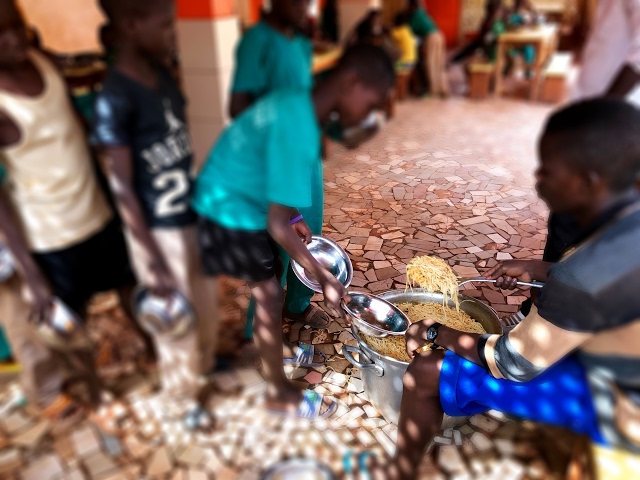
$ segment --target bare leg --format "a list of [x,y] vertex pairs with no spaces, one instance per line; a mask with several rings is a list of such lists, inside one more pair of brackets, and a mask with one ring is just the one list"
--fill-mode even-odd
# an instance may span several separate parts
[[256,305],[254,320],[254,339],[259,354],[261,358],[267,383],[266,400],[266,406],[285,411],[295,411],[301,398],[300,392],[289,382],[285,375],[282,362],[282,354],[283,346],[281,330],[282,326],[281,314],[284,301],[284,293],[275,276],[267,281],[249,284]]
[[379,467],[374,463],[372,470],[373,477],[377,480],[413,480],[417,478],[418,469],[425,450],[441,427],[443,416],[439,395],[439,384],[440,370],[445,352],[435,351],[421,354],[412,361],[403,380],[404,385],[400,416],[398,427],[398,435],[396,452],[391,464],[385,467]]
[[284,302],[284,293],[275,276],[269,280],[261,282],[250,282],[249,284],[256,306],[254,321],[254,339],[259,354],[261,358],[267,383],[266,399],[265,403],[267,407],[276,410],[292,412],[296,411],[302,399],[302,392],[291,383],[285,376],[282,360],[283,345],[282,332],[282,310]]

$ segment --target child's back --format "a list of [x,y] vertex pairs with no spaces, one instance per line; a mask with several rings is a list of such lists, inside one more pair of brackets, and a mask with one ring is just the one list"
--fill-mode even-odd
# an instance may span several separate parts
[[[248,230],[260,230],[266,228],[268,204],[272,202],[290,204],[285,198],[292,199],[297,207],[310,206],[312,175],[319,162],[320,130],[313,105],[310,91],[298,90],[280,90],[266,96],[243,113],[219,138],[198,178],[194,198],[194,206],[200,214],[228,228]],[[279,177],[288,177],[287,189],[275,188],[273,180]]]

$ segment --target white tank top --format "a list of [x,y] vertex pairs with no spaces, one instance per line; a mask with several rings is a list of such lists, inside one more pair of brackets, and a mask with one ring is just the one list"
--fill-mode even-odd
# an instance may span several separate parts
[[0,151],[0,162],[6,167],[8,195],[20,220],[31,251],[46,252],[67,248],[81,242],[104,228],[113,214],[97,181],[84,131],[72,107],[63,79],[48,59],[38,52],[32,50],[28,55],[44,80],[44,89],[38,96],[30,97],[0,91],[0,110],[10,118],[20,130],[21,137],[18,143]]

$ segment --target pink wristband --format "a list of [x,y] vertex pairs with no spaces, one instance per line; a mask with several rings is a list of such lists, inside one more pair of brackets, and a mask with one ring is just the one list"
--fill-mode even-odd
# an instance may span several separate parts
[[290,220],[290,225],[297,223],[303,219],[303,216],[301,215],[298,216]]

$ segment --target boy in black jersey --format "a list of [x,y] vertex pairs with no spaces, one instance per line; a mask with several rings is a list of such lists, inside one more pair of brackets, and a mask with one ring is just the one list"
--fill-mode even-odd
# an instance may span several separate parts
[[197,316],[198,328],[178,340],[156,338],[161,379],[165,390],[175,396],[194,398],[199,391],[199,376],[212,369],[217,324],[216,283],[202,276],[195,231],[195,215],[190,207],[192,184],[192,147],[185,119],[185,101],[167,66],[175,45],[174,21],[175,15],[173,0],[101,0],[101,5],[119,38],[117,54],[96,102],[93,141],[98,147],[119,211],[126,226],[128,244],[138,281],[153,292],[164,296],[177,289],[190,300]]

